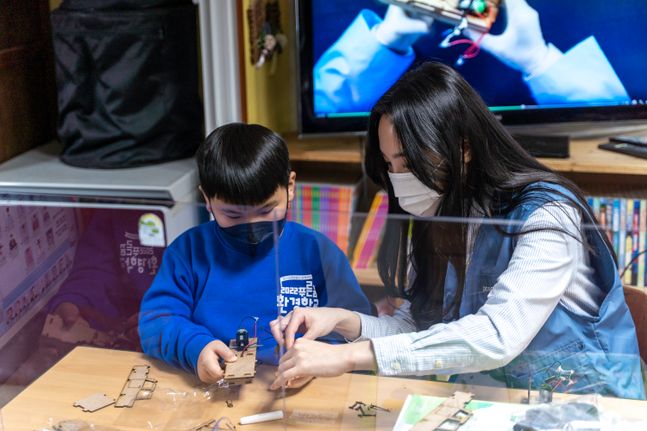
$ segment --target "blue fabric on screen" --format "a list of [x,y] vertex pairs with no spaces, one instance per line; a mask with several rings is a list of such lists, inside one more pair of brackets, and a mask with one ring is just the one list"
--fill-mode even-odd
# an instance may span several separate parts
[[371,28],[382,20],[371,10],[363,10],[339,39],[322,56],[315,65],[314,74],[314,94],[315,112],[319,114],[339,112],[368,112],[377,100],[409,67],[416,58],[412,48],[403,54],[396,53],[380,44],[371,32]]
[[586,101],[593,104],[628,103],[630,98],[619,78],[603,52],[595,37],[591,36],[580,43],[565,53],[563,57],[540,75],[525,80],[529,87],[538,105],[551,104],[560,104]]

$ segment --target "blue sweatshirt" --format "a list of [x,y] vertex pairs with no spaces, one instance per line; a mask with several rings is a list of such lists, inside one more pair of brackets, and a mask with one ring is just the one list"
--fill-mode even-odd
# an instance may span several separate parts
[[278,306],[282,303],[282,314],[287,314],[295,305],[310,307],[322,306],[339,307],[370,314],[370,305],[361,290],[345,256],[335,244],[322,234],[295,223],[287,222],[279,239],[279,280],[276,276],[276,254],[273,244],[252,256],[232,248],[221,236],[221,231],[214,221],[190,229],[175,240],[165,252],[161,266],[150,288],[143,298],[139,320],[139,329],[143,352],[189,371],[195,372],[199,353],[210,342],[217,338],[226,344],[235,337],[238,328],[246,328],[252,338],[254,325],[249,316],[258,317],[257,332],[259,343],[257,355],[260,362],[276,363],[275,342],[269,331],[269,322],[277,317]]

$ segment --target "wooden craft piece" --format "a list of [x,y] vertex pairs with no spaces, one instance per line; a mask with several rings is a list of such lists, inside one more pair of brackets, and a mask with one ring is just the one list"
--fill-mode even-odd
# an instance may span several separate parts
[[76,420],[65,420],[59,422],[52,427],[56,431],[84,431],[88,429],[88,425],[84,421]]
[[55,339],[66,343],[77,344],[81,343],[99,346],[109,346],[111,341],[109,336],[105,333],[93,329],[86,320],[79,318],[71,327],[65,327],[63,319],[59,316],[54,314],[48,314],[42,332],[43,336]]
[[464,409],[465,405],[472,400],[474,394],[457,391],[449,398],[433,410],[412,428],[412,431],[445,431],[458,430],[473,414]]
[[212,419],[207,421],[195,427],[190,429],[189,431],[213,431],[217,430],[236,431],[236,428],[227,417],[222,417],[218,420]]
[[238,355],[238,359],[234,362],[229,362],[225,364],[224,380],[229,384],[243,384],[250,383],[255,375],[256,371],[257,338],[249,338],[249,344],[241,350],[237,350],[236,340],[230,340],[230,348]]
[[213,431],[214,429],[215,424],[216,420],[215,419],[211,419],[191,429],[190,431]]
[[93,424],[89,424],[84,421],[80,420],[62,420],[52,426],[54,431],[120,431],[113,428],[106,427]]
[[104,394],[100,393],[96,393],[83,399],[74,402],[73,407],[80,407],[83,411],[88,412],[94,412],[115,403],[115,399],[109,397]]
[[119,396],[115,404],[115,407],[132,407],[136,399],[137,400],[150,399],[152,396],[158,381],[147,377],[151,366],[145,365],[139,365],[133,367],[126,382],[123,387]]

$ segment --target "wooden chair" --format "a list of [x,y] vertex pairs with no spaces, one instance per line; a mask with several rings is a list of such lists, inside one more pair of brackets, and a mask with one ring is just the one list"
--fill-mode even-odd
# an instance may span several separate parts
[[643,361],[647,363],[647,288],[643,288],[632,286],[624,286],[624,291],[627,304],[635,324],[637,335],[640,354]]

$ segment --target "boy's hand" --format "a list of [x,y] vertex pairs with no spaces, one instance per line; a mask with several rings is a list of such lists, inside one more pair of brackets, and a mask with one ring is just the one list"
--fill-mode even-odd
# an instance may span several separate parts
[[233,362],[237,360],[237,355],[220,340],[214,340],[204,347],[199,356],[197,364],[197,373],[200,380],[205,383],[216,383],[224,377],[224,371],[219,364],[219,359],[221,358],[226,362]]
[[55,309],[54,313],[62,318],[65,327],[69,328],[82,318],[79,308],[75,304],[68,302],[63,302]]

